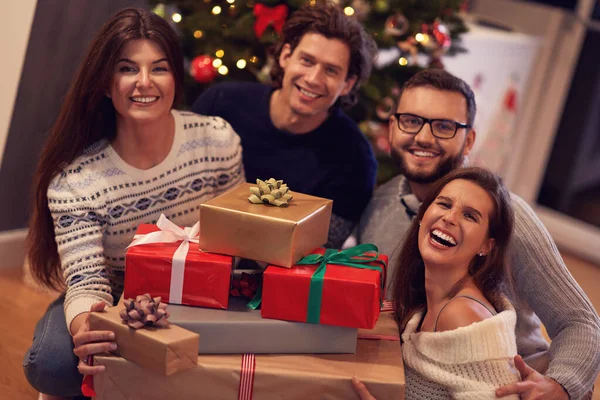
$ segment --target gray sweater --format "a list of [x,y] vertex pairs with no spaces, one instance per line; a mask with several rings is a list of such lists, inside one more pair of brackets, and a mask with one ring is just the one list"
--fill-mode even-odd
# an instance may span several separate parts
[[[512,203],[515,214],[515,224],[509,256],[516,286],[516,298],[512,299],[517,313],[516,337],[518,353],[522,355],[529,365],[560,383],[567,391],[571,399],[581,399],[590,391],[600,370],[600,319],[587,297],[568,271],[553,241],[544,226],[524,200],[512,193]],[[420,202],[412,192],[407,180],[402,176],[398,176],[377,189],[358,226],[358,243],[375,243],[383,253],[390,255],[388,276],[393,276],[397,264],[400,244],[420,206]],[[551,345],[543,338],[540,327],[540,319],[552,340]],[[392,279],[387,282],[389,288]],[[388,289],[388,298],[392,295]]]

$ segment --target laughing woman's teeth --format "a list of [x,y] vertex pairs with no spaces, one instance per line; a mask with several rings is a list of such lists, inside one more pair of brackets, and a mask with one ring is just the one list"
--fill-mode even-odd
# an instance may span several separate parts
[[456,240],[451,236],[444,233],[437,229],[435,229],[431,234],[434,239],[439,243],[443,245],[448,247],[452,247],[456,245]]

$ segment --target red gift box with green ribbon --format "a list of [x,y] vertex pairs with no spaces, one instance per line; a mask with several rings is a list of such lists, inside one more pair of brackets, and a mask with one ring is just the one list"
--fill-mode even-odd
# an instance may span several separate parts
[[318,249],[302,259],[290,269],[269,265],[263,275],[261,315],[266,318],[368,329],[372,329],[377,321],[384,296],[385,273],[388,260],[387,255],[379,254],[377,247],[371,244],[363,244],[341,251],[330,249]]

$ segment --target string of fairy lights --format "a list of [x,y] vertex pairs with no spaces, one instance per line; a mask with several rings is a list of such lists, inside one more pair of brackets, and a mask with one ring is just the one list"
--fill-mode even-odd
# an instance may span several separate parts
[[[215,58],[212,62],[212,66],[216,69],[219,74],[226,75],[229,73],[229,68],[224,64],[223,59],[225,52],[222,48],[215,51]],[[255,56],[251,56],[248,61],[243,58],[238,59],[235,64],[238,69],[245,69],[248,63],[256,63],[259,59]],[[167,18],[164,5],[163,4],[159,4],[152,10],[158,15],[164,18]],[[171,20],[177,24],[182,22],[183,18],[181,14],[175,12],[170,15]],[[212,15],[217,16],[223,12],[223,8],[216,4],[211,11]],[[194,39],[202,39],[204,36],[204,32],[200,29],[198,29],[193,32]],[[226,0],[229,5],[229,9],[232,10],[236,8],[235,0]],[[315,3],[312,0],[311,3]]]
[[[407,43],[406,47],[402,48],[404,54],[409,53],[408,57],[402,54],[398,57],[397,62],[400,66],[407,66],[411,64],[411,59],[415,57],[417,43],[427,47],[432,40],[428,33],[419,32],[403,43]],[[217,49],[214,54],[214,58],[212,61],[212,65],[219,74],[226,75],[229,73],[229,67],[225,65],[223,59],[225,52],[223,49]],[[174,23],[178,24],[182,22],[183,18],[181,14],[176,11],[167,16],[164,4],[159,4],[152,10],[157,14],[164,18],[170,18]],[[247,59],[241,58],[235,61],[235,67],[239,69],[245,69],[249,63],[256,64],[258,61],[258,57],[252,56]],[[211,14],[217,16],[224,12],[224,7],[216,4],[211,10]],[[202,29],[197,29],[192,33],[195,39],[200,40],[205,36]],[[355,9],[350,6],[346,6],[343,10],[346,15],[351,16],[355,14]],[[229,11],[233,11],[236,7],[235,0],[227,0]],[[312,5],[316,4],[316,0],[312,0],[308,3]]]

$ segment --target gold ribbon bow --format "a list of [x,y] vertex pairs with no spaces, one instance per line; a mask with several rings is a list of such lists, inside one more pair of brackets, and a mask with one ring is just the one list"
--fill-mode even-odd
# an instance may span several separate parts
[[288,203],[293,197],[287,185],[283,183],[283,180],[275,180],[273,177],[268,180],[264,181],[257,179],[257,186],[250,187],[251,194],[248,199],[251,203],[257,204],[266,203],[276,206],[288,206]]

